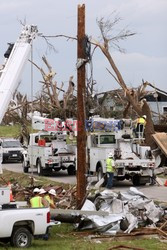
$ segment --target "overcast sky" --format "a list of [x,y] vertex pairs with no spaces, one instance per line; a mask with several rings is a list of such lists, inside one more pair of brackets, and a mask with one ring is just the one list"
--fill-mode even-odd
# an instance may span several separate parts
[[[119,15],[122,19],[117,29],[125,27],[138,34],[121,43],[121,45],[126,51],[125,55],[115,50],[111,50],[112,55],[117,65],[120,70],[125,81],[128,86],[136,87],[141,83],[142,79],[149,81],[159,88],[166,91],[167,67],[167,34],[166,30],[167,18],[167,0],[84,0],[86,1],[73,0],[0,0],[0,14],[1,18],[0,25],[1,42],[0,51],[0,62],[3,63],[3,55],[7,48],[7,42],[15,42],[21,30],[21,26],[19,20],[23,21],[26,19],[26,24],[34,24],[38,26],[39,32],[48,35],[55,35],[62,34],[76,37],[77,33],[77,5],[85,3],[86,15],[86,31],[87,35],[97,39],[99,34],[96,19],[102,17],[108,18],[112,12],[116,10]],[[48,50],[45,41],[38,37],[34,43],[34,48],[33,52],[34,62],[40,66],[44,66],[40,58],[45,54],[57,73],[56,78],[60,86],[62,81],[67,85],[70,76],[74,74],[74,81],[77,82],[76,74],[77,46],[76,41],[67,41],[63,38],[59,38],[50,40],[54,45],[57,51],[56,53]],[[114,89],[120,87],[106,70],[106,67],[110,69],[108,62],[102,53],[97,50],[93,59],[93,78],[97,81],[96,90],[103,91]],[[30,95],[31,91],[30,86],[30,64],[28,62],[22,78],[22,82],[19,90]],[[41,77],[36,68],[34,68],[34,94],[41,88],[40,82]]]

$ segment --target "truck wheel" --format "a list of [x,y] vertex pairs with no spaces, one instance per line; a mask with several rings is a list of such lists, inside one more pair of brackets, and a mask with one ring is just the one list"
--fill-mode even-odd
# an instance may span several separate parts
[[3,157],[2,159],[2,163],[6,163],[6,158]]
[[105,187],[107,183],[107,175],[105,174],[104,176],[102,167],[98,167],[97,172],[97,181],[98,183],[101,179],[102,180],[103,177],[103,180],[101,184],[102,187]]
[[41,164],[41,162],[38,158],[37,165],[37,172],[39,176],[42,176],[43,174],[43,170]]
[[75,166],[74,165],[70,165],[67,170],[68,174],[68,175],[72,176],[70,175],[75,175],[76,173]]
[[28,173],[29,168],[26,166],[25,167],[24,165],[23,170],[24,173]]
[[28,163],[28,161],[27,163],[24,159],[22,163],[23,171],[24,173],[28,173],[29,168]]
[[100,181],[103,177],[104,176],[103,173],[102,167],[98,167],[97,172],[97,180]]
[[23,227],[19,228],[15,228],[13,231],[11,238],[11,245],[15,247],[22,248],[26,248],[31,246],[32,240],[32,235],[28,229]]
[[134,175],[132,179],[133,185],[135,186],[139,186],[140,184],[140,177],[138,175]]
[[19,160],[22,164],[24,161],[24,156],[22,155],[20,160]]

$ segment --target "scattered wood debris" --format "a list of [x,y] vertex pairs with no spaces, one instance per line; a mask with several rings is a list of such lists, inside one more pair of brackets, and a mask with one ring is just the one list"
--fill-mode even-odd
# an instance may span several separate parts
[[120,246],[115,246],[111,248],[107,249],[110,250],[118,249],[121,250],[127,249],[134,250],[145,250],[143,248],[139,248],[128,246],[122,245],[118,245]]
[[55,190],[57,195],[55,198],[55,202],[57,206],[57,208],[65,209],[74,208],[76,207],[76,186],[71,187],[71,188],[66,190],[61,186],[51,186],[53,185],[45,186],[33,186],[23,187],[17,184],[15,185],[16,184],[12,184],[12,191],[14,198],[15,201],[27,201],[28,205],[29,204],[29,200],[32,198],[33,194],[33,189],[37,187],[40,188],[44,188],[47,192],[51,189],[53,189]]

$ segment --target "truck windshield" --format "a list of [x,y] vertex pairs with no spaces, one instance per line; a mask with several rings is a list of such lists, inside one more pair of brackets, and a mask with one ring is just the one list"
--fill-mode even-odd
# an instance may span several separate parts
[[17,147],[21,147],[21,143],[18,141],[5,141],[3,142],[2,143],[2,147],[5,148],[10,148]]
[[[40,135],[40,139],[44,139],[46,143],[51,143],[54,138],[55,140],[55,136],[51,135]],[[35,143],[38,143],[39,137],[39,135],[35,137]]]
[[115,135],[101,135],[100,138],[100,144],[114,144],[115,142]]

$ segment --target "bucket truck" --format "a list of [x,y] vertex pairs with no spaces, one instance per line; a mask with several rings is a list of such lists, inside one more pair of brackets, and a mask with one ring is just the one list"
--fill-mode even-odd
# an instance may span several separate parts
[[[37,27],[38,26],[30,25],[25,25],[22,30],[15,44],[9,44],[9,47],[6,53],[4,54],[5,60],[3,64],[0,69],[0,123],[1,123],[5,113],[16,89],[18,86],[24,67],[27,62],[30,55],[32,42],[36,37],[38,32]],[[1,164],[2,162],[2,151],[0,147],[0,171],[2,174],[2,168]]]
[[149,146],[145,145],[144,138],[133,138],[132,123],[131,119],[123,119],[117,120],[109,118],[93,117],[87,123],[88,136],[87,137],[87,145],[89,164],[90,168],[89,169],[92,174],[97,173],[98,180],[102,179],[106,171],[106,159],[108,158],[108,154],[112,153],[114,157],[115,167],[114,178],[117,180],[124,180],[126,179],[131,180],[134,185],[138,185],[142,184],[151,183],[154,176],[155,160],[153,155]]
[[70,149],[66,143],[66,131],[62,131],[61,122],[59,118],[51,119],[46,118],[37,116],[32,116],[32,123],[33,129],[39,130],[37,131],[39,132],[30,134],[28,146],[28,152],[27,157],[23,163],[23,170],[26,174],[31,166],[37,169],[38,176],[39,175],[51,174],[54,171],[67,170],[68,175],[74,175],[76,170],[76,156],[74,151]]

